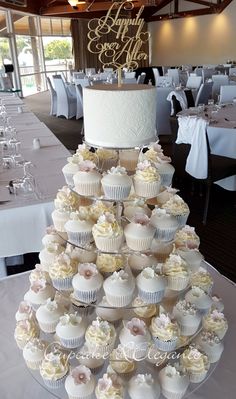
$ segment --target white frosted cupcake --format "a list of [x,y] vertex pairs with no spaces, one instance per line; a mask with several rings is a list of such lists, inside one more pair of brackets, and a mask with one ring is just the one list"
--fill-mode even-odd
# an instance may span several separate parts
[[116,338],[116,332],[114,326],[110,323],[101,319],[97,318],[96,320],[92,321],[92,323],[87,329],[85,335],[85,339],[88,350],[93,353],[97,353],[102,356],[107,355],[113,350]]
[[49,270],[49,274],[52,280],[52,283],[55,288],[61,290],[66,290],[64,291],[72,290],[72,281],[73,277],[76,273],[77,272],[78,262],[70,257],[67,253],[62,253],[55,259],[54,263],[50,266]]
[[198,249],[191,249],[182,247],[177,249],[179,250],[174,251],[181,256],[187,263],[192,273],[194,273],[198,271],[204,258],[202,254],[200,253]]
[[180,359],[180,364],[185,368],[189,375],[190,382],[195,383],[200,383],[206,378],[210,365],[208,357],[196,348],[194,347],[190,347],[187,349],[181,354]]
[[49,284],[51,283],[51,279],[48,272],[45,270],[42,264],[36,264],[34,269],[30,272],[29,278],[30,284],[33,284],[35,281],[44,280]]
[[184,336],[189,336],[193,335],[198,331],[201,321],[201,316],[199,312],[196,308],[195,305],[191,304],[185,300],[179,300],[173,309],[173,316],[177,321],[180,328],[180,334]]
[[127,172],[125,168],[119,166],[117,167],[113,167],[109,170],[107,172],[103,177],[101,181],[102,186],[105,196],[106,197],[117,201],[121,201],[125,199],[129,196],[132,184],[132,180],[127,174]]
[[104,356],[98,353],[93,353],[93,351],[89,351],[89,350],[86,344],[77,352],[76,358],[79,362],[81,364],[86,366],[87,367],[95,374],[101,371],[105,361]]
[[63,186],[62,188],[58,190],[54,203],[55,209],[66,209],[72,211],[79,209],[79,206],[82,205],[81,200],[82,199],[67,186]]
[[173,244],[172,242],[168,242],[160,241],[156,239],[152,240],[151,251],[155,257],[158,263],[164,263],[170,254],[173,250]]
[[44,270],[49,271],[49,267],[53,264],[55,260],[58,255],[65,251],[65,250],[64,246],[54,242],[48,244],[48,246],[41,250],[39,254],[39,258]]
[[205,269],[201,268],[198,271],[190,275],[190,285],[192,286],[196,286],[202,289],[207,293],[210,294],[214,283],[212,278],[210,274]]
[[68,163],[62,168],[62,172],[64,176],[66,182],[69,186],[73,186],[74,182],[73,181],[73,177],[79,169],[78,170],[78,165],[79,161],[77,157],[72,156],[67,158]]
[[173,238],[179,225],[176,219],[173,215],[169,215],[166,211],[165,209],[155,208],[152,212],[151,220],[151,224],[155,227],[156,231],[155,234],[155,238],[159,240],[167,241],[171,241]]
[[141,399],[145,398],[152,399],[158,399],[160,396],[161,390],[156,378],[155,380],[151,374],[138,374],[131,378],[128,384],[128,392],[131,399]]
[[224,305],[222,299],[216,295],[212,295],[212,309],[216,309],[220,312],[223,312],[224,310]]
[[113,213],[115,216],[116,212],[116,208],[117,207],[113,206],[113,202],[107,202],[109,201],[104,202],[99,200],[95,200],[92,205],[89,206],[89,211],[90,219],[95,223],[96,223],[100,216],[107,212]]
[[20,349],[23,349],[27,343],[29,341],[34,338],[38,338],[40,333],[38,325],[36,321],[37,320],[29,319],[25,319],[27,320],[22,320],[16,323],[16,325],[14,333],[14,337],[17,344]]
[[131,150],[120,150],[119,153],[119,162],[121,166],[126,168],[128,172],[134,172],[137,166],[140,150],[138,149],[133,149]]
[[96,312],[97,316],[104,320],[105,320],[114,324],[115,322],[115,324],[121,320],[123,316],[123,310],[120,308],[115,308],[110,305],[105,296],[104,296],[97,306],[96,308]]
[[155,228],[150,225],[150,220],[147,215],[140,214],[136,214],[130,223],[125,227],[124,232],[126,240],[127,246],[131,249],[135,251],[144,251],[150,249],[152,241],[154,237],[155,233]]
[[61,388],[64,384],[69,368],[67,355],[59,350],[58,351],[50,352],[46,354],[40,366],[40,373],[46,386],[52,389],[56,389]]
[[41,305],[36,312],[36,318],[42,331],[46,333],[53,333],[56,331],[56,327],[58,323],[60,318],[63,314],[64,312],[64,308],[60,306],[54,301],[50,299],[48,299],[45,305]]
[[204,352],[208,357],[210,363],[214,363],[218,362],[223,352],[224,348],[224,347],[223,343],[215,333],[210,331],[202,330],[204,331],[200,332],[195,341],[198,346],[199,346],[200,350]]
[[83,365],[80,365],[71,370],[71,371],[70,375],[66,377],[65,385],[65,389],[68,395],[68,399],[92,399],[94,390],[95,388],[95,379],[93,375],[91,373],[90,369]]
[[100,216],[97,222],[93,227],[92,232],[95,242],[98,249],[105,252],[114,252],[119,250],[123,243],[124,239],[124,235],[123,230],[115,218],[113,214],[106,212],[104,215]]
[[162,185],[167,186],[171,185],[172,181],[173,175],[175,171],[174,167],[170,164],[171,160],[171,158],[164,155],[162,149],[159,144],[155,143],[151,145],[150,145],[148,150],[143,154],[143,159],[146,159],[155,165],[161,177]]
[[137,318],[133,318],[129,321],[123,321],[124,327],[120,332],[119,339],[122,346],[124,350],[125,355],[129,358],[138,360],[145,357],[147,353],[149,344],[150,343],[151,337],[147,327],[144,321]]
[[184,201],[179,195],[175,194],[166,202],[162,205],[162,208],[167,210],[166,211],[171,215],[175,216],[179,224],[179,228],[183,227],[186,224],[190,211],[188,206]]
[[134,253],[134,254],[129,255],[128,259],[128,263],[134,275],[138,275],[141,271],[147,267],[157,266],[157,261],[155,257],[153,255],[139,254]]
[[114,371],[122,376],[129,376],[130,378],[130,374],[134,372],[136,368],[136,364],[134,360],[132,359],[127,358],[125,354],[124,349],[122,345],[118,345],[118,347],[114,349],[111,353],[109,357],[110,365],[111,367]]
[[56,243],[63,246],[64,245],[67,238],[67,234],[61,232],[59,235],[58,233],[54,226],[50,226],[46,228],[46,234],[43,236],[42,241],[43,246],[46,247],[52,243]]
[[136,280],[136,284],[138,288],[138,292],[140,297],[147,303],[152,303],[154,304],[160,302],[164,296],[165,288],[167,284],[165,277],[158,275],[152,268],[148,267],[149,268],[145,268],[137,277]]
[[162,390],[162,393],[166,399],[182,399],[185,394],[188,388],[190,381],[185,369],[178,364],[168,365],[161,370],[159,374],[159,378]]
[[97,258],[97,256],[96,249],[94,245],[90,245],[86,246],[86,249],[75,247],[69,244],[67,244],[66,251],[64,252],[68,253],[71,258],[76,260],[80,263],[95,263]]
[[157,306],[154,304],[147,304],[144,300],[139,297],[136,297],[132,303],[132,309],[135,315],[138,316],[139,319],[143,320],[146,324],[147,325],[149,325],[152,317],[156,315],[157,311]]
[[152,198],[158,195],[160,188],[161,181],[160,176],[156,168],[152,166],[150,162],[146,160],[137,164],[136,172],[133,179],[135,192],[138,196],[146,198]]
[[118,271],[124,268],[125,264],[125,259],[123,255],[117,254],[110,254],[100,253],[97,255],[97,259],[96,264],[98,269],[105,277],[116,271]]
[[159,349],[162,351],[171,351],[175,349],[177,345],[179,336],[179,329],[178,324],[174,321],[171,320],[168,314],[161,313],[160,315],[152,318],[150,329],[152,336],[157,347]]
[[16,321],[19,322],[19,321],[31,319],[35,317],[35,313],[30,303],[30,302],[25,301],[21,301],[19,305],[18,309],[15,316]]
[[163,274],[167,277],[168,287],[168,288],[172,290],[179,291],[184,290],[187,286],[189,282],[189,273],[188,269],[187,264],[179,255],[174,254],[170,254],[163,265]]
[[121,378],[115,373],[105,373],[102,378],[99,379],[95,390],[96,398],[99,399],[124,399],[125,395],[123,383]]
[[61,316],[59,322],[56,327],[56,334],[60,340],[61,344],[66,348],[75,348],[80,347],[83,343],[85,332],[85,325],[81,317],[79,316],[75,313],[70,313],[72,314],[65,314]]
[[30,303],[34,310],[37,310],[40,305],[45,304],[48,299],[50,299],[54,298],[55,292],[55,290],[51,285],[47,284],[46,280],[37,280],[39,281],[34,281],[30,286],[30,288],[26,293],[24,296],[24,300]]
[[190,303],[195,305],[198,310],[202,313],[204,313],[208,312],[212,305],[212,301],[213,302],[210,296],[204,291],[200,288],[198,287],[192,286],[192,288],[186,293],[185,298],[187,302],[191,302]]
[[88,244],[92,239],[92,232],[93,222],[83,219],[80,213],[81,212],[72,212],[70,215],[70,220],[66,222],[65,226],[64,226],[66,231],[68,235],[68,240],[73,244],[82,246]]
[[117,166],[118,160],[118,152],[114,150],[111,150],[103,148],[100,148],[96,150],[96,155],[98,159],[99,170],[100,169],[104,171],[105,171],[113,167]]
[[130,275],[123,270],[119,271],[120,272],[115,272],[109,277],[104,281],[103,286],[106,296],[108,302],[111,306],[118,307],[123,307],[127,306],[131,303],[133,296],[135,285],[134,280],[131,275]]
[[26,363],[27,367],[34,370],[39,369],[40,365],[41,364],[44,357],[44,354],[47,344],[45,341],[40,340],[37,338],[32,338],[32,339],[28,341],[23,350],[23,357]]
[[87,161],[83,161],[78,164],[79,171],[75,174],[73,178],[75,187],[75,191],[79,194],[83,196],[94,196],[99,195],[101,186],[101,175],[96,169],[96,164],[91,161],[85,160]]
[[96,165],[98,161],[98,159],[97,155],[93,152],[91,151],[91,147],[86,145],[87,144],[79,144],[75,154],[75,156],[77,156],[80,161],[81,159],[85,161],[88,160],[94,162]]
[[216,309],[214,309],[204,316],[202,322],[203,328],[208,331],[213,332],[221,339],[223,339],[228,329],[228,323],[224,315],[224,313],[220,312]]
[[82,302],[87,303],[91,303],[97,301],[97,295],[102,286],[103,281],[103,277],[98,271],[96,265],[92,263],[85,263],[83,264],[79,264],[78,268],[78,272],[73,278],[72,283],[74,291],[74,296]]
[[174,239],[175,247],[178,248],[183,248],[181,247],[192,249],[198,249],[200,244],[200,240],[198,235],[195,232],[195,228],[188,225],[185,225],[184,227],[176,232]]
[[132,203],[128,202],[126,203],[128,204],[124,204],[124,215],[130,222],[136,214],[143,214],[148,216],[149,218],[151,215],[151,211],[143,199],[139,199],[132,201]]
[[66,222],[69,220],[71,210],[67,208],[62,208],[64,209],[55,209],[52,213],[52,218],[55,229],[60,233],[64,233],[66,232],[65,227]]

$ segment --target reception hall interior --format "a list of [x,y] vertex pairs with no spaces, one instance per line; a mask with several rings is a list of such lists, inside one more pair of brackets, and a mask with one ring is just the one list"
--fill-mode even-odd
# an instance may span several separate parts
[[0,0],[0,289],[2,334],[0,340],[0,399],[17,399],[139,399],[146,395],[147,399],[212,399],[234,399],[235,354],[234,335],[236,324],[234,305],[236,298],[236,49],[236,0]]

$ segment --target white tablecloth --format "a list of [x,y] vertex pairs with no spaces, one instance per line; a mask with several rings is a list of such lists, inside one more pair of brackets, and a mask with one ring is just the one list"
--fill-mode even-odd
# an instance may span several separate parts
[[[1,399],[51,399],[54,397],[50,394],[34,380],[24,364],[22,353],[15,344],[13,336],[15,324],[14,316],[18,306],[29,286],[28,277],[28,272],[24,274],[6,278],[0,281],[0,300],[1,304],[0,313],[1,328],[0,341],[0,395]],[[213,374],[203,384],[196,392],[191,394],[188,399],[235,399],[235,386],[236,364],[235,360],[236,354],[235,336],[236,326],[236,315],[234,307],[236,300],[236,291],[235,286],[212,268],[211,272],[215,282],[213,292],[218,294],[222,298],[225,305],[225,314],[229,323],[229,328],[225,340],[225,349],[219,364]]]

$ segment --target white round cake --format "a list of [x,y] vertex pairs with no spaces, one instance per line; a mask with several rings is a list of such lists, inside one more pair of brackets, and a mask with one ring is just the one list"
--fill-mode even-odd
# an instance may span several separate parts
[[125,84],[120,87],[114,84],[108,85],[102,84],[89,87],[83,88],[83,98],[84,120],[85,140],[89,145],[94,146],[112,148],[130,148],[149,144],[152,141],[156,141],[156,91],[155,87],[146,85],[130,84]]

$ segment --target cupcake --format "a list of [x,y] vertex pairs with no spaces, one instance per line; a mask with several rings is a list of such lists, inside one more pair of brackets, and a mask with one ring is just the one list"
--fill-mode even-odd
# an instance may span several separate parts
[[109,276],[112,272],[118,271],[124,268],[125,264],[125,260],[123,255],[114,254],[110,255],[111,254],[98,253],[97,258],[96,264],[99,271],[101,273],[105,276]]
[[66,183],[70,186],[74,186],[73,177],[78,171],[78,165],[79,161],[77,157],[72,156],[67,158],[68,163],[62,168],[62,172],[64,176]]
[[46,247],[42,250],[40,251],[39,256],[40,261],[44,270],[48,271],[50,266],[54,263],[55,260],[58,255],[65,251],[65,248],[61,245],[57,243],[53,242],[54,243],[51,243]]
[[155,257],[158,263],[164,263],[170,254],[173,250],[173,244],[172,242],[168,242],[160,241],[156,239],[152,240],[151,251]]
[[151,374],[138,374],[131,378],[128,384],[128,392],[131,399],[141,399],[145,398],[152,399],[158,399],[160,396],[161,390],[156,378],[155,380]]
[[201,317],[199,312],[194,305],[191,304],[185,300],[179,300],[173,309],[173,316],[176,320],[177,321],[180,328],[180,334],[184,336],[191,336],[195,334],[198,330],[201,322]]
[[[105,202],[98,200],[97,200],[90,206],[89,207],[89,212],[91,220],[95,223],[96,223],[100,216],[107,212],[115,214],[116,212],[116,207],[113,206],[113,202]],[[81,208],[80,209],[81,211]]]
[[137,166],[140,150],[138,149],[133,149],[129,150],[120,150],[119,153],[119,160],[120,166],[126,168],[126,170],[130,172],[134,172]]
[[89,243],[92,239],[92,232],[93,222],[83,219],[80,213],[81,212],[72,212],[70,215],[70,220],[67,221],[64,227],[68,235],[68,239],[72,244],[77,245],[83,246]]
[[76,154],[75,154],[81,162],[81,159],[85,161],[88,160],[93,162],[96,164],[98,163],[98,159],[97,155],[93,152],[91,151],[91,147],[90,147],[85,144],[80,144],[79,146],[78,144],[78,149],[76,150]]
[[223,312],[224,310],[224,305],[221,298],[216,295],[213,295],[212,298],[212,309],[215,309],[219,311],[219,312]]
[[73,211],[74,211],[78,210],[80,205],[82,205],[81,200],[82,199],[67,186],[63,186],[62,188],[58,190],[54,203],[55,209],[67,209]]
[[66,310],[64,311],[69,311],[69,310],[71,306],[70,293],[64,292],[62,293],[58,291],[56,291],[54,299],[59,306],[64,308]]
[[147,267],[157,266],[157,261],[156,259],[153,255],[139,254],[134,253],[134,254],[129,255],[128,260],[128,264],[130,267],[134,275],[138,275],[141,271]]
[[111,353],[109,357],[110,365],[115,372],[123,376],[127,376],[126,375],[130,376],[130,374],[134,372],[136,368],[136,364],[134,360],[127,358],[127,357],[123,348],[122,345],[118,345],[118,347],[114,349]]
[[206,293],[210,294],[213,286],[213,280],[210,274],[205,269],[201,268],[200,267],[199,271],[192,274],[191,273],[190,280],[190,285],[192,286],[196,286],[200,288],[206,292]]
[[213,332],[221,339],[224,337],[228,329],[228,323],[223,313],[218,311],[217,309],[214,309],[204,316],[202,322],[203,328],[208,331]]
[[168,288],[172,290],[179,291],[184,290],[187,286],[189,282],[189,274],[187,264],[179,255],[174,254],[170,254],[163,265],[163,273],[167,278]]
[[97,222],[93,227],[92,231],[96,246],[100,251],[109,252],[114,252],[119,250],[123,243],[124,237],[123,230],[115,218],[113,214],[106,212],[105,214],[100,216]]
[[40,366],[44,357],[44,353],[47,345],[47,343],[37,338],[32,338],[32,339],[28,341],[24,347],[23,352],[23,357],[25,361],[27,366],[31,369],[35,370],[39,369]]
[[94,196],[99,195],[100,191],[101,183],[101,174],[97,171],[96,170],[96,164],[91,161],[85,160],[87,161],[83,161],[78,164],[79,171],[75,174],[73,178],[75,187],[75,191],[79,194],[85,196]]
[[138,316],[138,318],[142,320],[147,324],[145,325],[149,325],[151,318],[156,315],[157,311],[157,306],[154,304],[147,304],[144,300],[139,297],[136,297],[132,303],[132,309],[136,316]]
[[190,382],[194,383],[198,383],[202,382],[205,378],[208,372],[210,366],[208,357],[196,348],[194,347],[189,347],[181,354],[180,359],[180,364],[185,368],[188,373],[190,381]]
[[28,290],[24,296],[24,300],[30,303],[34,310],[37,310],[40,305],[45,304],[48,299],[50,299],[54,298],[55,293],[55,289],[44,280],[39,280],[32,283],[29,290]]
[[107,300],[105,296],[104,296],[100,302],[98,304],[96,308],[96,313],[98,317],[111,323],[115,324],[119,322],[122,319],[123,315],[123,310],[120,308],[115,308],[110,305]]
[[72,289],[72,281],[73,277],[76,273],[77,272],[78,262],[70,258],[66,253],[62,253],[55,259],[54,263],[50,266],[49,270],[49,274],[52,280],[52,283],[55,288],[59,290],[63,290],[67,291]]
[[188,206],[181,197],[176,194],[173,196],[166,202],[162,205],[162,209],[164,209],[170,214],[176,217],[177,220],[179,224],[179,228],[181,228],[186,224],[190,211]]
[[204,291],[200,288],[198,287],[192,286],[192,288],[187,292],[185,296],[185,300],[190,303],[195,305],[198,310],[202,313],[204,313],[208,312],[212,305],[212,300],[210,296]]
[[45,270],[42,264],[36,264],[34,269],[30,272],[29,278],[30,284],[33,284],[35,281],[44,280],[49,284],[51,283],[51,279],[48,272]]
[[150,162],[146,160],[145,161],[138,163],[134,177],[133,182],[134,180],[134,186],[135,192],[138,196],[146,198],[152,198],[158,195],[158,194],[160,190],[160,185],[161,181],[160,176],[156,168],[152,166]]
[[93,375],[91,373],[90,369],[83,365],[80,365],[72,369],[70,373],[67,377],[65,383],[65,389],[68,395],[68,399],[91,399],[93,398],[93,394],[95,387],[95,379]]
[[72,283],[74,291],[74,296],[82,302],[87,303],[95,302],[97,299],[97,295],[102,286],[103,281],[103,277],[98,271],[96,265],[92,263],[82,263],[84,264],[79,264],[78,268],[78,272],[73,278]]
[[86,304],[81,302],[74,296],[74,292],[73,291],[70,295],[70,299],[72,307],[72,309],[78,313],[81,317],[86,317],[94,313],[95,308],[96,307],[91,304]]
[[46,354],[40,366],[40,373],[46,386],[52,389],[56,389],[61,388],[64,384],[69,368],[67,355],[61,351],[55,350]]
[[165,277],[158,275],[152,268],[148,267],[147,267],[137,276],[136,280],[136,284],[138,288],[138,291],[140,298],[149,304],[150,303],[154,304],[160,302],[164,296],[165,288],[167,283]]
[[151,339],[151,337],[147,327],[144,321],[137,318],[133,318],[129,321],[123,321],[124,327],[120,332],[119,339],[124,351],[126,356],[131,359],[138,360],[145,357],[147,353],[149,344]]
[[16,313],[15,318],[17,322],[24,320],[32,319],[35,317],[35,313],[30,303],[26,301],[21,301],[23,302],[20,302],[18,309]]
[[100,372],[103,367],[105,361],[104,357],[105,356],[98,353],[93,353],[93,351],[90,352],[86,344],[79,350],[76,355],[76,359],[80,362],[79,363],[87,367],[95,374],[99,372]]
[[129,196],[132,184],[132,180],[127,174],[127,172],[125,168],[119,166],[117,167],[113,167],[109,170],[107,172],[103,177],[101,181],[102,187],[106,198],[108,198],[112,199],[116,201],[121,201],[125,199]]
[[171,160],[171,158],[166,156],[163,154],[163,150],[160,148],[159,144],[153,143],[149,148],[143,155],[143,158],[148,160],[149,161],[154,164],[154,165],[157,169],[161,177],[162,185],[167,186],[171,185],[173,176],[175,171],[174,167],[170,164]]
[[187,225],[182,228],[182,229],[177,231],[174,238],[175,247],[178,248],[182,248],[182,247],[190,249],[198,249],[200,244],[200,240],[198,236],[195,232],[195,228],[188,225]]
[[98,383],[95,390],[96,398],[99,399],[124,399],[124,388],[123,383],[120,377],[115,373],[105,373],[102,378],[99,378]]
[[214,363],[218,362],[223,352],[224,348],[224,346],[222,342],[217,335],[213,332],[202,330],[204,331],[200,332],[195,341],[195,342],[199,347],[201,351],[205,353],[208,357],[210,363]]
[[159,374],[159,378],[161,386],[163,396],[168,399],[182,399],[185,394],[188,388],[190,381],[185,369],[178,364],[170,365],[169,364],[161,370]]
[[97,256],[96,249],[94,245],[87,245],[85,250],[84,248],[75,247],[69,244],[67,244],[66,251],[64,252],[68,253],[71,258],[76,260],[80,263],[95,263],[97,258]]
[[42,240],[42,243],[44,247],[50,246],[51,243],[56,243],[62,246],[64,245],[66,240],[67,240],[67,233],[62,233],[61,231],[60,236],[54,226],[50,226],[46,228],[46,233],[44,236]]
[[135,251],[144,251],[150,249],[152,241],[154,237],[155,233],[155,228],[150,225],[150,220],[147,215],[140,214],[136,214],[130,223],[125,227],[124,232],[126,240],[127,246],[131,249]]
[[110,305],[116,307],[123,307],[127,306],[131,303],[133,296],[135,285],[134,280],[131,275],[130,275],[123,270],[119,271],[120,272],[115,272],[109,277],[104,281],[103,285],[104,291],[106,295],[107,300]]
[[100,148],[96,150],[96,155],[98,159],[99,170],[100,169],[106,171],[112,167],[113,167],[117,166],[118,160],[118,155],[117,151],[113,150],[106,149],[102,148]]
[[35,320],[31,319],[25,319],[27,320],[22,320],[18,322],[17,322],[14,333],[14,337],[17,344],[20,349],[23,349],[27,343],[29,341],[34,338],[38,338],[39,336],[39,330],[38,325]]
[[87,328],[85,335],[85,339],[88,350],[93,353],[97,353],[102,356],[109,354],[112,350],[114,346],[116,338],[116,332],[114,326],[108,322],[104,321],[99,318],[91,322],[93,323]]
[[60,209],[56,209],[53,211],[51,216],[52,216],[53,223],[55,228],[59,233],[60,234],[61,232],[64,233],[66,232],[65,227],[66,222],[69,220],[70,216],[71,209],[67,208],[62,208]]
[[156,228],[155,237],[157,240],[169,241],[173,240],[173,238],[178,227],[178,223],[176,219],[173,215],[169,215],[166,211],[165,209],[156,208],[152,211],[152,215],[150,220],[152,225]]
[[41,330],[46,333],[53,333],[56,331],[56,327],[58,323],[60,318],[63,314],[65,309],[57,304],[56,302],[51,300],[52,299],[48,299],[45,304],[40,306],[36,312],[36,318],[39,324]]
[[178,326],[176,322],[171,320],[168,314],[162,313],[160,315],[152,318],[150,329],[152,336],[157,347],[159,349],[162,351],[171,351],[175,349],[177,345],[179,334],[179,330]]
[[75,348],[80,347],[83,343],[85,332],[85,326],[83,321],[82,318],[75,313],[70,313],[72,314],[64,314],[64,315],[60,317],[59,322],[56,327],[56,334],[60,340],[61,344],[66,348]]
[[179,190],[169,186],[162,185],[159,192],[158,196],[152,199],[148,200],[149,205],[153,205],[161,207],[175,195]]
[[128,202],[124,207],[124,215],[130,222],[136,214],[143,214],[148,216],[149,218],[151,215],[151,211],[147,205],[146,205],[144,200],[139,198],[131,202],[132,203]]
[[180,247],[182,248],[178,248],[175,252],[183,258],[187,263],[191,272],[194,273],[198,271],[204,258],[202,254],[200,253],[198,249],[190,249],[186,247]]

